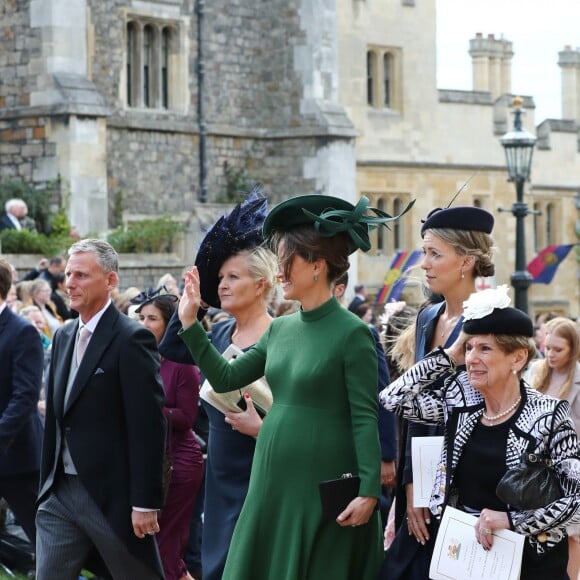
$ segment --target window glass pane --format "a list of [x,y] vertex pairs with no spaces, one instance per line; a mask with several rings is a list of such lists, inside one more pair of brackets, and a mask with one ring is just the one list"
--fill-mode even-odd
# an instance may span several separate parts
[[143,52],[143,98],[145,107],[151,107],[151,69],[153,58],[152,60],[153,40],[153,28],[147,25],[144,29]]
[[[400,220],[396,220],[395,222],[392,222],[393,233],[394,239],[394,250],[400,250],[405,248],[402,248],[402,232],[401,227]],[[393,215],[398,215],[402,210],[402,201],[396,197],[393,204]]]
[[[385,233],[387,230],[382,226],[377,228],[377,249],[379,253],[385,251]],[[382,210],[380,211],[385,211],[385,203],[382,197],[377,200],[377,209]]]
[[367,105],[373,105],[374,81],[375,55],[373,52],[369,51],[367,54]]
[[169,79],[168,75],[169,63],[170,33],[170,28],[164,28],[162,33],[161,76],[161,87],[162,107],[166,109],[169,107],[169,90],[168,85]]
[[391,98],[392,74],[392,55],[388,53],[384,55],[383,62],[383,103],[386,107],[390,107],[392,99]]
[[548,204],[546,208],[546,246],[554,244],[553,237],[553,204]]
[[127,93],[126,97],[128,106],[134,106],[133,95],[133,77],[132,79],[133,72],[134,56],[135,42],[135,25],[133,22],[129,22],[127,26],[127,43],[126,50],[127,68],[126,72],[127,80]]
[[533,229],[534,251],[538,252],[540,248],[540,235],[541,219],[541,215],[539,215],[540,210],[540,206],[537,202],[533,204],[533,209],[535,213],[533,215]]

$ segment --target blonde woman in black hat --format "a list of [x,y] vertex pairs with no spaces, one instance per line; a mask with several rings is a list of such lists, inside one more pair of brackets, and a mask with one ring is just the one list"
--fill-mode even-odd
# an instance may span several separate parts
[[[196,262],[201,278],[201,295],[206,305],[226,311],[232,316],[212,325],[209,340],[221,354],[232,344],[243,350],[250,348],[267,329],[272,320],[267,308],[276,280],[276,259],[273,253],[263,246],[262,225],[266,215],[267,199],[255,192],[215,223],[206,234],[197,253]],[[209,420],[209,430],[205,479],[205,492],[201,554],[202,571],[192,569],[192,574],[197,578],[203,574],[204,580],[221,580],[235,524],[239,516],[247,492],[255,446],[255,437],[263,423],[250,400],[246,412],[225,414],[205,401],[201,402]],[[190,363],[194,360],[177,334],[182,325],[175,313],[160,345],[160,354],[175,362]]]
[[[415,340],[414,359],[416,363],[437,346],[449,347],[460,333],[462,323],[463,303],[476,289],[476,277],[493,276],[495,269],[492,261],[493,241],[491,234],[494,223],[493,215],[480,208],[469,206],[457,206],[432,211],[423,222],[421,232],[424,257],[420,267],[424,270],[426,286],[433,298],[419,312],[414,327]],[[431,525],[432,519],[427,508],[413,506],[413,480],[411,456],[411,442],[414,437],[442,435],[442,427],[435,425],[417,424],[402,420],[400,431],[400,451],[398,465],[395,507],[395,537],[386,553],[380,580],[423,580],[427,577],[434,541]]]
[[[510,307],[507,285],[473,294],[465,304],[463,333],[449,349],[438,347],[383,391],[379,397],[384,407],[411,420],[445,426],[444,443],[430,501],[430,510],[433,518],[440,518],[445,507],[449,505],[477,516],[474,532],[477,540],[486,551],[494,545],[494,531],[509,529],[526,536],[520,580],[567,580],[568,543],[566,537],[566,526],[580,521],[580,460],[578,456],[578,442],[568,403],[538,393],[521,379],[521,372],[535,355],[533,322],[524,312]],[[551,461],[562,491],[556,499],[539,501],[539,505],[509,505],[499,497],[496,488],[506,471],[519,465],[523,454],[533,454]],[[444,376],[443,386],[436,381]]]
[[[349,269],[348,255],[357,249],[369,250],[369,229],[394,219],[380,211],[368,216],[368,199],[362,198],[356,206],[331,196],[314,195],[294,198],[276,206],[265,219],[264,232],[279,256],[279,275],[285,300],[299,300],[301,311],[274,320],[257,344],[229,365],[213,350],[196,318],[200,301],[198,273],[195,268],[188,272],[179,312],[183,328],[181,336],[216,390],[229,392],[265,374],[275,401],[259,432],[248,494],[236,526],[224,572],[223,580],[375,580],[382,556],[379,515],[376,506],[380,491],[380,454],[377,427],[377,358],[374,341],[367,325],[340,305],[332,293],[333,283]],[[344,473],[360,477],[359,490],[346,500],[332,518],[324,519],[319,491],[320,482],[340,478]]]

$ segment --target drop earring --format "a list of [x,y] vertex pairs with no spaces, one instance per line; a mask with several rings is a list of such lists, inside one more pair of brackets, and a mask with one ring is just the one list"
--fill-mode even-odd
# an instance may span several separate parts
[[514,369],[512,369],[512,372],[514,376],[517,375],[517,371],[514,367]]
[[314,276],[314,281],[315,283],[318,282],[318,276]]
[[461,279],[464,279],[465,277],[464,271],[465,270],[461,269]]

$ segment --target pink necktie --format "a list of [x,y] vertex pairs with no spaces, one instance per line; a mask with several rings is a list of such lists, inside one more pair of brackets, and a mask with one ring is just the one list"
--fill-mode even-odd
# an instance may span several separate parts
[[79,366],[85,353],[88,343],[92,333],[84,325],[80,331],[77,346],[76,356],[77,362],[77,366]]

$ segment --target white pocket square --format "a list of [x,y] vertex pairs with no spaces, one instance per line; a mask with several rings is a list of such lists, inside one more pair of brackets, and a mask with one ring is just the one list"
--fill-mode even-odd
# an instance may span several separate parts
[[104,374],[104,370],[100,367],[96,369],[94,373],[95,375]]

